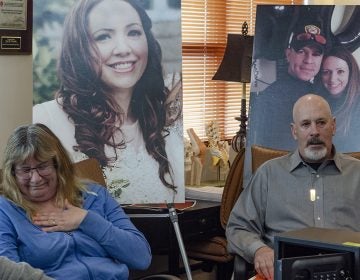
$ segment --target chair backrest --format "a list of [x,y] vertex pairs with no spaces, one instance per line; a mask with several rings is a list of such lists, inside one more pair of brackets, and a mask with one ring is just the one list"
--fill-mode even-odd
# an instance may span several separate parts
[[223,228],[225,229],[231,211],[234,205],[243,189],[243,176],[245,157],[245,147],[238,152],[238,153],[234,159],[232,164],[231,164],[229,172],[226,179],[223,191],[220,210],[220,221]]
[[[268,148],[256,145],[251,146],[252,167],[252,174],[256,171],[258,167],[268,160],[279,157],[285,155],[289,153],[289,151],[284,150],[280,150]],[[343,153],[353,157],[360,160],[360,152],[349,152],[347,153]]]
[[347,154],[355,158],[360,160],[360,152],[351,152],[347,153],[344,154]]
[[264,147],[256,145],[251,146],[251,157],[252,173],[256,173],[255,172],[259,166],[263,164],[265,162],[271,159],[285,155],[289,153],[289,151],[283,150],[278,150]]
[[95,158],[90,158],[74,163],[74,166],[78,176],[81,178],[91,180],[102,185],[106,187],[106,184],[103,173],[99,163]]

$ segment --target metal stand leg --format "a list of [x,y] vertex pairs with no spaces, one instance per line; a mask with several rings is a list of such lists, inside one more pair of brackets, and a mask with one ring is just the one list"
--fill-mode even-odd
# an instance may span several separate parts
[[179,247],[183,262],[186,272],[187,278],[188,280],[192,280],[191,272],[186,253],[181,234],[178,222],[178,218],[176,210],[173,205],[174,204],[168,204],[169,216],[174,228],[174,229],[177,239]]

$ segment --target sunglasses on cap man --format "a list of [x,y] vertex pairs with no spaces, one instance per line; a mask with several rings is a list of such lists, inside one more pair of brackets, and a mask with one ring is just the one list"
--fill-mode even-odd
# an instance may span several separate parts
[[290,37],[290,42],[289,46],[297,51],[306,46],[313,46],[317,48],[321,53],[323,53],[326,43],[327,42],[325,37],[322,34],[321,36],[321,32],[320,28],[314,25],[307,25],[303,28],[305,32],[298,33],[296,34],[293,32]]

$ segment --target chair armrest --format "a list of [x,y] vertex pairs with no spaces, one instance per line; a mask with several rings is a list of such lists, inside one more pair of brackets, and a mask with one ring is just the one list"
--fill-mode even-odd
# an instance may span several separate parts
[[234,264],[234,279],[248,279],[255,274],[253,264],[247,262],[245,259],[238,255],[235,255]]

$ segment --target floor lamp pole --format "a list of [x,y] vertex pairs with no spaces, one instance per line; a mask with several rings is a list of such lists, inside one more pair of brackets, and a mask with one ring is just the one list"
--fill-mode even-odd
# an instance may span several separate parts
[[240,128],[239,130],[233,138],[231,144],[233,149],[237,152],[239,152],[244,146],[245,148],[246,136],[246,127],[247,127],[246,123],[248,119],[246,111],[246,83],[242,83],[242,93],[241,106],[240,117],[235,117],[236,121],[240,121]]

